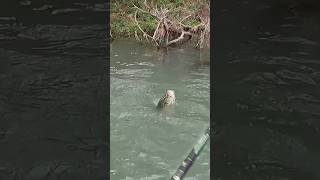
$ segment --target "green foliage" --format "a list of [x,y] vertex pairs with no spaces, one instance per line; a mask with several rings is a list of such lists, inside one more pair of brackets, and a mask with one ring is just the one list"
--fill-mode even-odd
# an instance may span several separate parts
[[135,30],[135,26],[132,25],[122,20],[118,20],[120,21],[116,21],[116,22],[111,24],[111,29],[113,34],[114,32],[117,36],[119,34],[123,35],[128,36],[132,33],[131,32]]
[[156,30],[157,25],[157,21],[151,16],[146,14],[141,14],[140,18],[139,19],[139,23],[142,29],[144,29],[145,32],[149,33],[153,31],[155,28]]

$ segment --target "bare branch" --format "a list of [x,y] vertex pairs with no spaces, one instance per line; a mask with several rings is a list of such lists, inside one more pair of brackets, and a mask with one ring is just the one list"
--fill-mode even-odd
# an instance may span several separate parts
[[113,36],[111,30],[109,32],[110,37],[113,38]]
[[137,16],[136,18],[137,14],[137,9],[135,12],[135,17],[134,15],[136,24],[138,26],[139,30],[143,33],[143,37],[145,37],[148,41],[148,37],[149,38],[155,42],[157,46],[159,46],[157,42],[155,41],[154,41],[153,37],[152,37],[145,32],[140,26],[137,20]]
[[158,18],[157,15],[149,11],[144,10],[138,7],[133,3],[132,3],[134,7],[135,8],[144,13],[149,14],[157,18]]
[[142,9],[138,7],[133,3],[132,3],[134,7],[135,8],[139,10],[144,13],[149,13],[149,12]]
[[169,46],[178,42],[184,39],[184,35],[188,35],[192,36],[192,34],[188,32],[184,31],[182,31],[181,35],[177,38],[173,40],[172,40],[165,45],[168,46]]
[[156,35],[161,24],[161,21],[160,21],[157,26],[156,30],[155,30],[152,38],[155,39]]
[[191,14],[183,18],[180,22],[181,23],[185,20],[189,18],[190,16],[191,18]]
[[137,14],[137,11],[135,11],[135,17],[134,15],[136,24],[137,25],[139,29],[143,34],[143,36],[144,36],[148,37],[152,39],[152,37],[145,32],[140,26],[137,20],[137,16],[136,18]]
[[151,9],[149,5],[148,5],[146,0],[144,1],[144,5],[149,9]]
[[135,36],[136,40],[141,41],[138,35],[137,36],[137,31],[135,31]]

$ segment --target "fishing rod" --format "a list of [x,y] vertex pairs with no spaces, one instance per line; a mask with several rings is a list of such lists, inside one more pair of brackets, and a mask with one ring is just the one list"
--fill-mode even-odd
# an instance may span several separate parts
[[210,137],[210,127],[209,127],[194,146],[188,155],[182,163],[178,168],[174,175],[172,176],[170,180],[181,180],[186,174],[197,158],[205,146],[207,142]]

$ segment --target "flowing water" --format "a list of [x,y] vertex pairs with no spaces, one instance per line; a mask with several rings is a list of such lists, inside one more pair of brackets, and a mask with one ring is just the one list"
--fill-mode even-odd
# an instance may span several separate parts
[[292,1],[282,0],[250,0],[227,4],[224,7],[217,5],[215,28],[215,44],[213,52],[215,72],[213,82],[215,86],[213,98],[214,122],[219,126],[220,132],[214,140],[213,159],[213,178],[223,180],[267,180],[320,179],[320,145],[319,141],[320,135],[320,22],[319,1],[309,0],[296,0]]
[[[110,118],[110,146],[111,144],[110,164],[111,180],[129,179],[136,180],[169,179],[173,174],[189,152],[198,139],[209,125],[210,107],[210,79],[210,69],[208,65],[204,65],[203,61],[208,62],[209,56],[200,58],[200,54],[198,50],[191,48],[169,49],[166,55],[155,50],[151,47],[141,45],[134,41],[126,40],[115,41],[111,44],[110,65]],[[187,175],[185,179],[195,179],[204,180],[209,178],[210,162],[210,147],[207,145],[200,156]],[[160,97],[164,95],[166,89],[173,89],[176,93],[177,102],[175,106],[166,111],[157,111],[156,105]]]
[[[216,1],[215,17],[214,54],[216,70],[214,96],[214,121],[221,130],[214,140],[213,163],[209,165],[209,149],[208,145],[185,178],[187,179],[209,179],[209,166],[214,171],[211,178],[223,180],[263,180],[320,179],[319,167],[320,157],[320,114],[320,67],[319,4],[314,0],[247,0],[234,2],[221,9],[218,4],[228,1]],[[105,37],[106,9],[104,0],[48,0],[23,0],[17,1],[7,0],[0,3],[0,106],[1,123],[0,132],[0,179],[105,179],[108,160],[106,147],[107,135],[105,112],[105,91],[102,87],[107,80],[100,75],[107,68],[102,65],[108,58]],[[121,41],[112,43],[111,52],[111,108],[111,179],[168,179],[174,172],[198,138],[209,124],[209,67],[199,60],[199,52],[191,48],[171,49],[165,57],[160,53],[131,41]],[[177,104],[170,112],[157,112],[155,108],[156,103],[167,88],[175,89],[177,97]]]
[[45,1],[39,0],[28,0],[12,1],[0,1],[0,122],[0,179],[10,180],[15,179],[25,180],[40,179],[58,179],[63,180],[78,179],[101,179],[105,180],[107,176],[108,153],[107,149],[108,135],[106,111],[107,71],[107,46],[105,38],[106,27],[105,23],[106,2],[102,0],[89,1],[85,0],[81,1],[77,0],[64,1],[54,0]]

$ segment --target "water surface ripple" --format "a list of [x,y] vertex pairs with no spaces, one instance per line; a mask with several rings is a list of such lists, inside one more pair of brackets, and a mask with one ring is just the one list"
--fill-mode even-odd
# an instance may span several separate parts
[[[238,23],[228,25],[220,23],[221,27],[229,29],[227,34],[220,34],[221,42],[228,42],[229,46],[223,46],[216,49],[224,52],[216,52],[219,61],[224,63],[216,65],[218,73],[217,91],[214,109],[216,120],[222,132],[214,142],[214,178],[222,180],[235,179],[239,180],[244,179],[278,180],[291,179],[319,179],[320,149],[319,139],[320,135],[320,52],[320,39],[319,32],[320,28],[319,3],[311,0],[305,1],[260,1],[245,1],[228,7],[220,17],[221,22],[232,21],[235,17],[239,17]],[[233,38],[229,38],[229,34],[234,34]]]
[[105,38],[105,20],[106,4],[102,1],[82,1],[83,3],[72,1],[59,1],[21,0],[19,1],[4,1],[0,3],[0,119],[1,123],[0,132],[0,179],[105,179],[107,175],[107,150],[106,105],[105,87],[107,80],[107,67],[103,66],[107,59],[107,48]]
[[[111,63],[110,67],[111,97],[111,132],[111,179],[116,180],[133,179],[131,180],[164,179],[169,179],[195,143],[199,137],[209,124],[210,103],[209,100],[209,65],[201,65],[199,51],[191,48],[175,49],[170,49],[163,62],[159,53],[151,47],[147,47],[130,40],[115,41],[111,46]],[[209,179],[210,160],[209,146],[207,146],[185,179],[198,179],[200,180]],[[166,89],[174,89],[177,97],[177,103],[175,107],[165,112],[158,112],[156,109],[157,102],[164,93]]]

